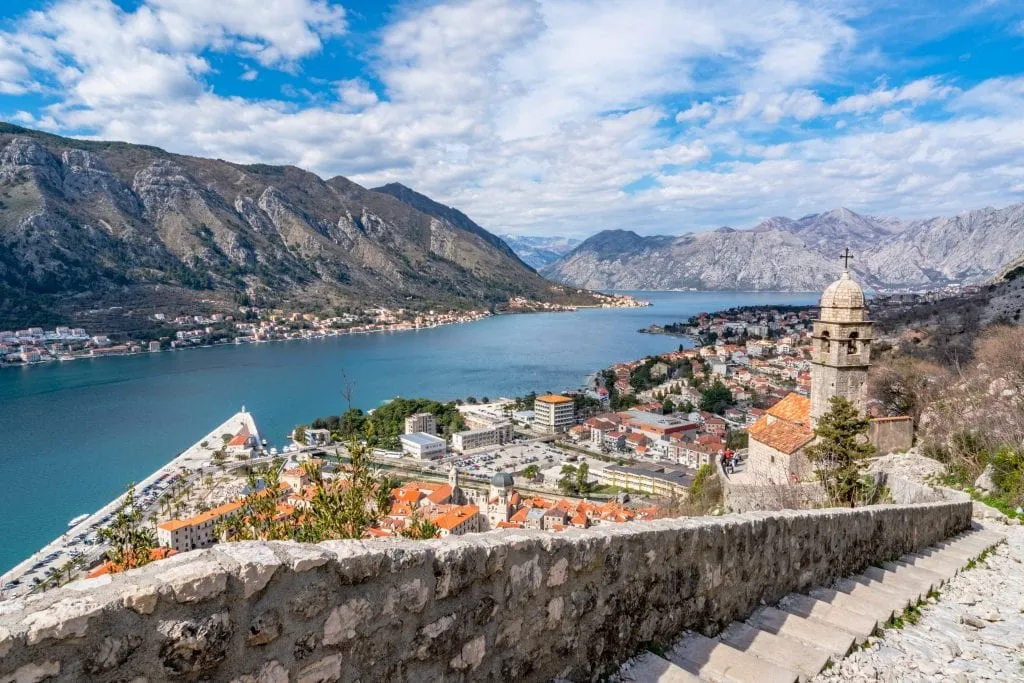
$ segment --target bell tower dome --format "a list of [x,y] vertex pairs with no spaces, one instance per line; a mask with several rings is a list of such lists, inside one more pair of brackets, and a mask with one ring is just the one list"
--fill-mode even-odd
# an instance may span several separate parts
[[[867,376],[870,363],[870,347],[872,339],[872,322],[868,320],[863,289],[851,276],[847,268],[840,278],[825,289],[820,301],[820,316],[813,323],[812,343],[811,400],[810,417],[813,424],[830,409],[830,401],[833,396],[846,397],[863,415],[867,401]],[[849,259],[849,250],[843,258]]]

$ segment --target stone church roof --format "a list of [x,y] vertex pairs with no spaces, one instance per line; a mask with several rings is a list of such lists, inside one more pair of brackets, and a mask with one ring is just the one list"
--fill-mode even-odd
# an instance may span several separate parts
[[848,271],[844,271],[841,277],[826,288],[822,295],[820,302],[820,308],[862,309],[865,305],[865,298],[863,290],[859,284],[851,278]]

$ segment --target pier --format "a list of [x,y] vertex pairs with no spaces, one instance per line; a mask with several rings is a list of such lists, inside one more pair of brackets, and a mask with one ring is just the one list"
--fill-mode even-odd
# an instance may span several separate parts
[[[77,560],[81,567],[88,568],[100,562],[107,548],[98,540],[97,531],[110,522],[124,498],[122,494],[25,559],[0,577],[0,601],[35,591],[41,590],[52,572],[73,560]],[[176,478],[189,478],[199,476],[205,468],[216,466],[214,455],[225,443],[224,435],[232,437],[246,430],[256,445],[261,439],[254,417],[243,408],[159,469],[135,484],[136,500],[146,517],[155,512],[159,506],[160,493]]]

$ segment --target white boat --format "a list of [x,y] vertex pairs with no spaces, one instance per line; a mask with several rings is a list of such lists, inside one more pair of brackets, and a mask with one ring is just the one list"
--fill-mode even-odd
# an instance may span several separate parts
[[68,524],[68,528],[72,528],[78,525],[83,522],[91,516],[90,514],[82,514],[72,519]]

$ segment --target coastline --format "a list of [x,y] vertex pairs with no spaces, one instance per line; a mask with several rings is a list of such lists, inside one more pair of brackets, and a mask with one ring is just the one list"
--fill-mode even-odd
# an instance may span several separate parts
[[[258,443],[260,437],[254,418],[244,408],[238,412],[152,473],[134,484],[137,502],[142,498],[142,491],[165,477],[171,477],[185,470],[195,472],[212,463],[214,449],[202,444],[221,444],[221,434],[229,433],[236,434],[245,426]],[[75,537],[83,534],[90,535],[103,525],[104,516],[114,513],[126,495],[122,493],[73,527],[71,527],[20,562],[0,575],[0,587],[14,579],[23,577],[33,565],[52,553],[59,553],[60,557],[50,562],[48,566],[59,566],[61,560],[70,559],[69,546]],[[0,602],[31,592],[35,585],[19,585],[16,589],[0,590]],[[103,545],[95,544],[84,547],[83,556],[94,558],[103,554],[105,550]]]
[[68,355],[47,358],[36,361],[0,362],[0,370],[7,368],[23,368],[84,360],[94,360],[115,357],[141,356],[167,352],[173,352],[267,343],[320,340],[354,335],[393,334],[419,331],[464,324],[472,324],[491,317],[540,313],[565,313],[574,312],[579,309],[638,308],[654,306],[650,301],[638,302],[634,305],[583,305],[551,310],[511,310],[491,313],[486,312],[473,319],[452,321],[412,327],[396,327],[384,329],[337,330],[333,332],[319,332],[314,334],[268,339],[247,339],[237,338],[233,341],[168,348],[156,351],[145,349],[115,353]]

